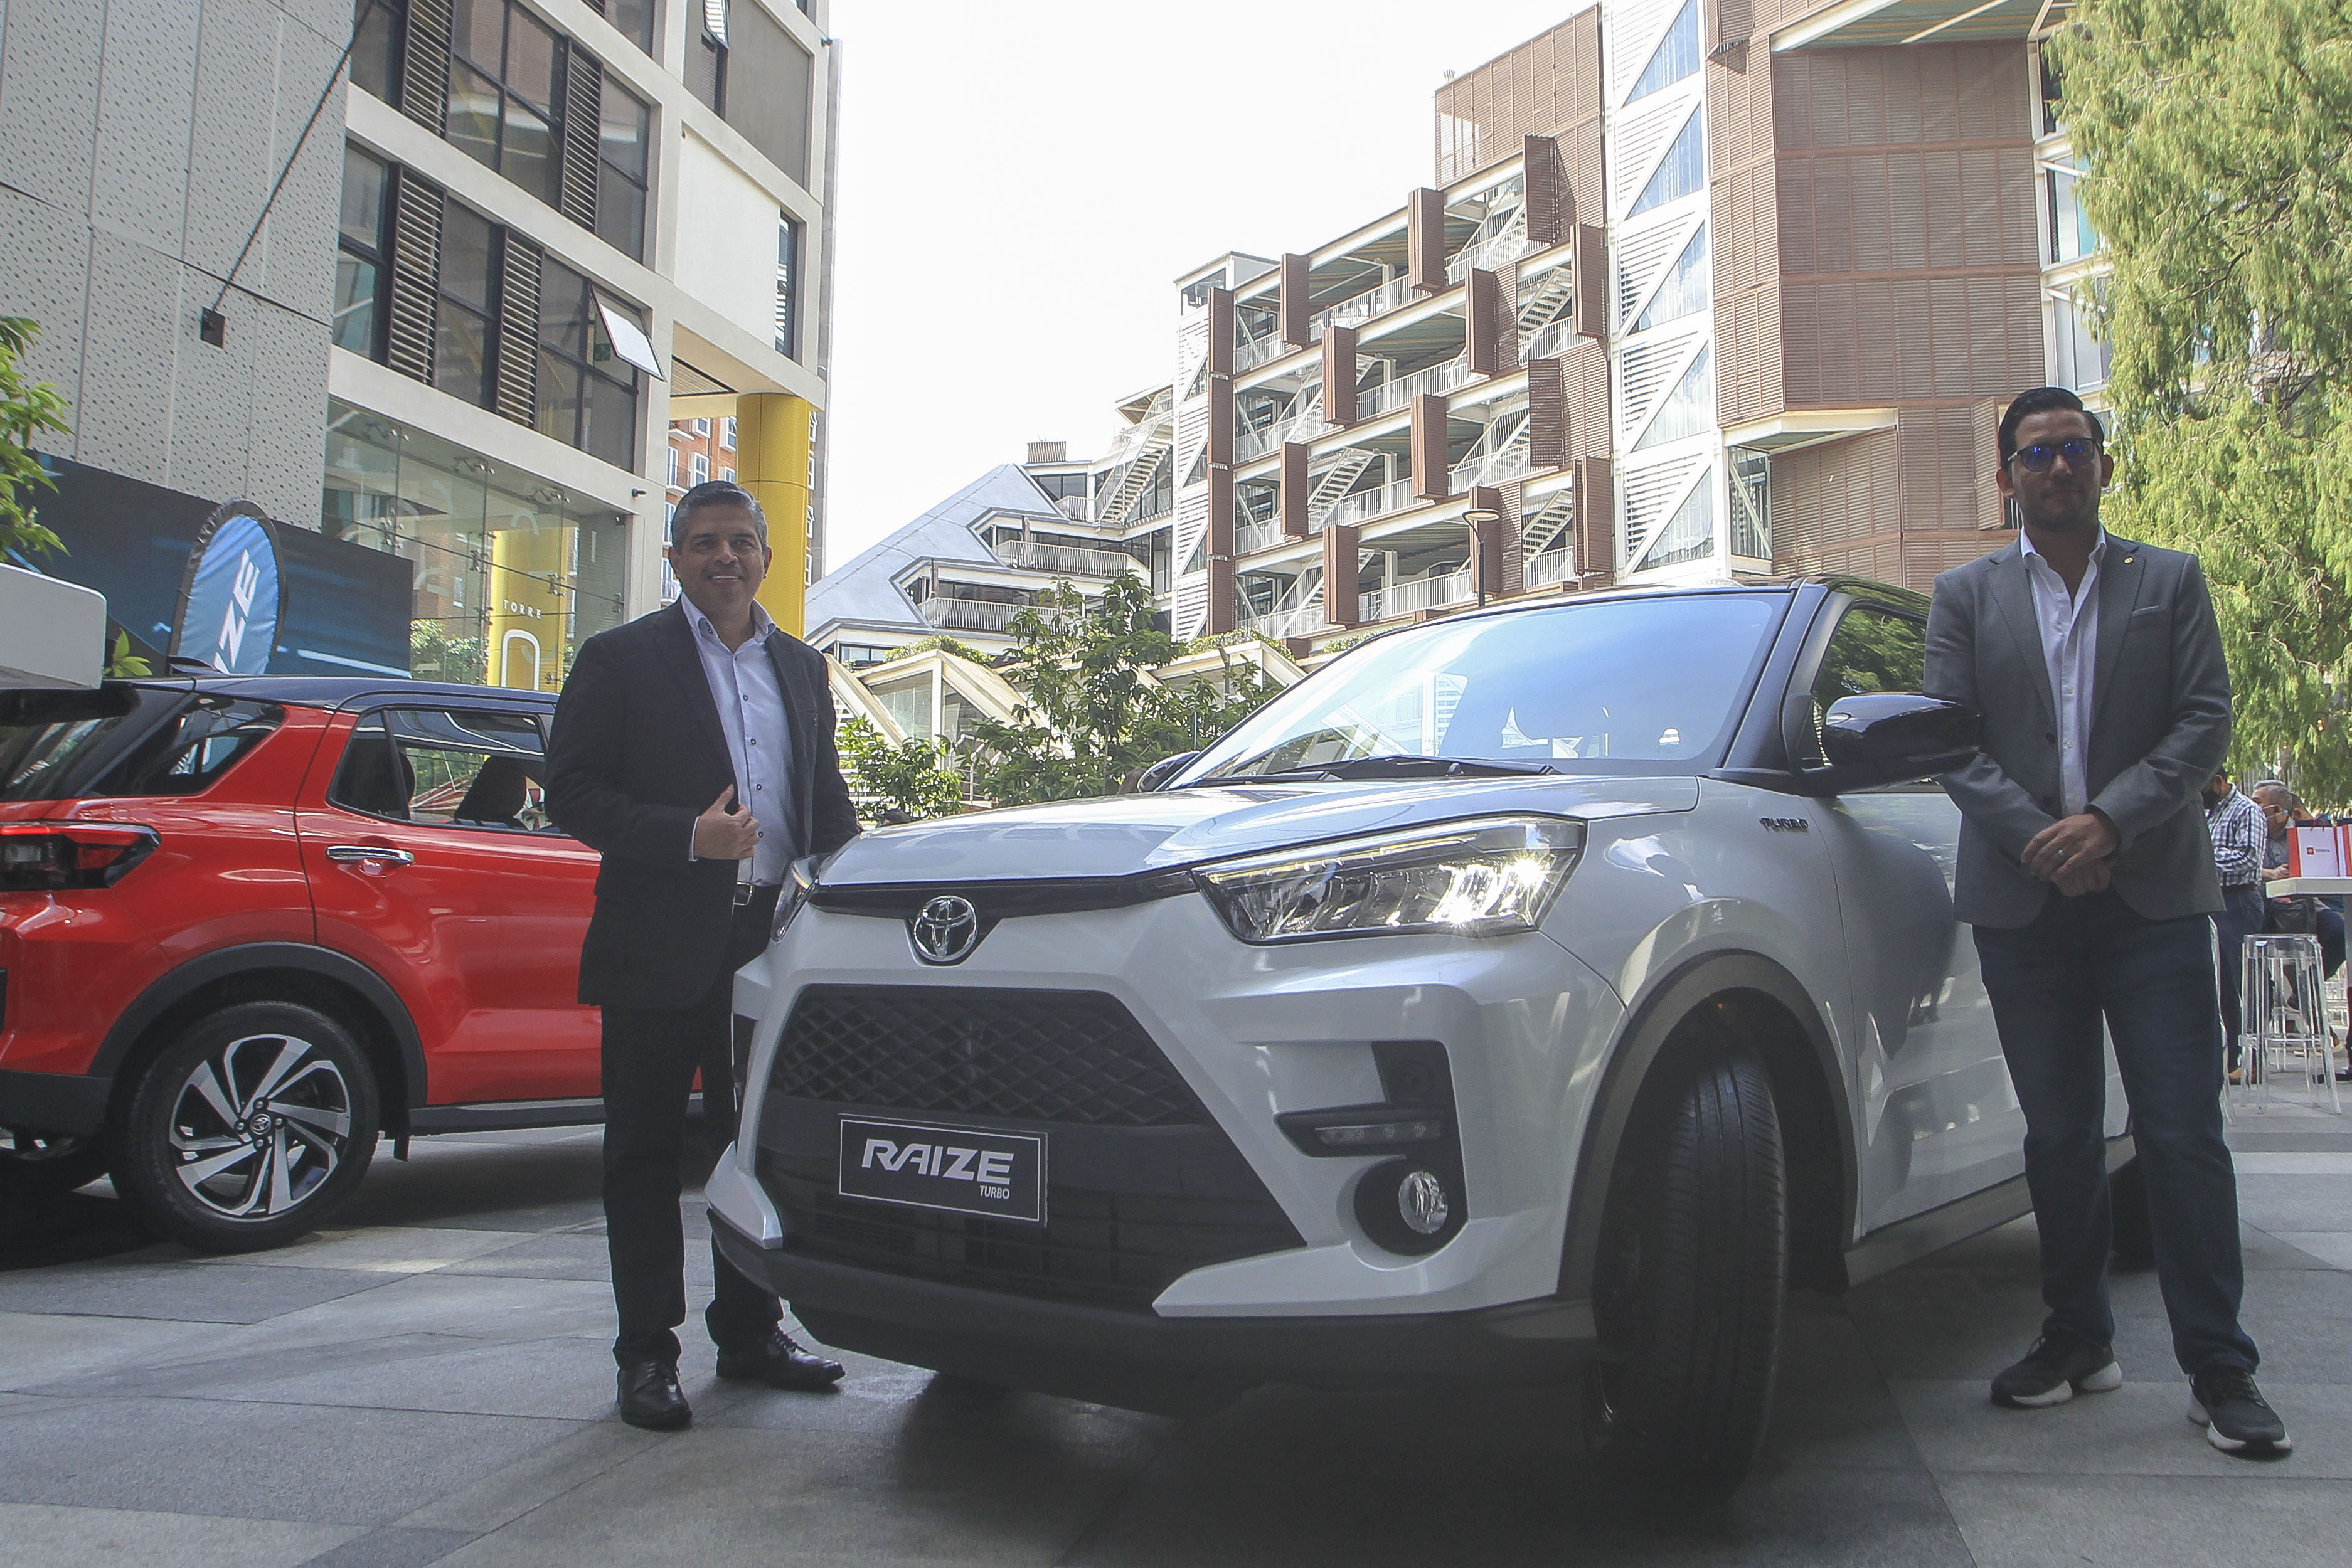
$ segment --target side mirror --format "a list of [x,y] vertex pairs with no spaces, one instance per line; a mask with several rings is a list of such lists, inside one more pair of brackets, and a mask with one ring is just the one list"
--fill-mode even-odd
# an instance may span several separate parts
[[1939,774],[1965,764],[1979,749],[1980,717],[1975,710],[1953,702],[1914,694],[1885,693],[1843,697],[1828,710],[1820,733],[1829,767],[1807,771],[1806,780],[1815,793],[1836,793]]
[[1154,791],[1163,787],[1167,781],[1201,754],[1197,750],[1172,755],[1147,767],[1137,775],[1131,792],[1140,793]]

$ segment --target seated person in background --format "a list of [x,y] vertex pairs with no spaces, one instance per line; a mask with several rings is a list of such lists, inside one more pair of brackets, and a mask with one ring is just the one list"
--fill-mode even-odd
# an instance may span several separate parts
[[[2299,932],[2316,935],[2320,944],[2325,975],[2332,978],[2343,963],[2346,951],[2346,923],[2337,901],[2305,894],[2269,900],[2269,919],[2263,929],[2273,932]],[[2288,877],[2288,828],[2327,825],[2309,811],[2285,782],[2270,779],[2255,785],[2250,793],[2263,810],[2268,830],[2262,877],[2267,883]]]

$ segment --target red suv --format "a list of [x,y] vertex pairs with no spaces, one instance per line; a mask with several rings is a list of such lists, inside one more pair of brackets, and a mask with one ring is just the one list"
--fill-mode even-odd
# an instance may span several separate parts
[[76,1186],[110,1170],[118,1191],[156,1229],[200,1249],[237,1251],[273,1246],[321,1224],[362,1177],[382,1134],[403,1154],[409,1135],[601,1121],[598,1016],[576,1001],[578,958],[599,857],[549,822],[541,805],[551,695],[395,680],[285,677],[150,679],[86,692],[0,691],[0,1159],[21,1177]]

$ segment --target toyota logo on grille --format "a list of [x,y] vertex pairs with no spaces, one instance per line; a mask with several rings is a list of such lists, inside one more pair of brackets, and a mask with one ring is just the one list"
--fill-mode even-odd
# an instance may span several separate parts
[[910,942],[919,959],[928,964],[950,965],[961,962],[977,946],[982,935],[978,913],[970,900],[953,894],[930,898],[909,924]]

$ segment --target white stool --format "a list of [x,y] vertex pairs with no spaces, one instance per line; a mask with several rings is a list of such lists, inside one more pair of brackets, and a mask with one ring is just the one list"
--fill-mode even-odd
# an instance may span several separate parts
[[2300,1071],[2315,1105],[2319,1082],[2326,1082],[2333,1111],[2342,1113],[2341,1095],[2333,1067],[2333,1040],[2322,983],[2321,956],[2315,936],[2278,934],[2250,936],[2243,940],[2240,1046],[2243,1082],[2249,1087],[2261,1086],[2266,1099],[2270,1079],[2281,1071]]

